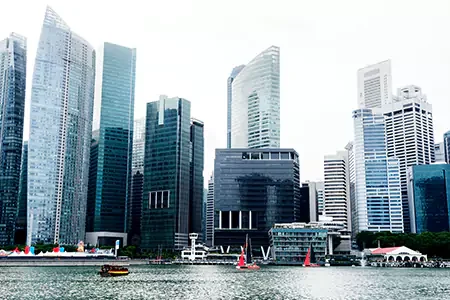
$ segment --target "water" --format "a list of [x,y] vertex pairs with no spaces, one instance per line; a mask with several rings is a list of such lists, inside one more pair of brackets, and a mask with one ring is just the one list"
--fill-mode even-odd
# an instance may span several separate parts
[[233,266],[130,266],[130,276],[110,278],[102,278],[97,274],[99,267],[24,267],[18,268],[0,267],[0,299],[171,299],[337,299],[348,300],[381,299],[385,300],[392,299],[398,300],[405,299],[450,299],[450,269],[424,269],[340,267],[315,268],[263,266],[260,271],[252,272],[236,271]]

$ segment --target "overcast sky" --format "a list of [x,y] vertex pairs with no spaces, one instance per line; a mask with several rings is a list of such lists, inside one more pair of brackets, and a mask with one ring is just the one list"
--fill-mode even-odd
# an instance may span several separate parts
[[433,106],[436,143],[442,141],[442,134],[450,128],[450,0],[334,1],[288,0],[236,0],[218,1],[214,0],[104,1],[67,0],[53,1],[28,0],[1,1],[0,38],[4,38],[13,31],[28,37],[27,107],[24,138],[28,139],[29,101],[34,60],[46,5],[50,5],[74,31],[89,41],[96,49],[105,41],[137,48],[137,73],[135,101],[135,118],[144,116],[147,102],[157,100],[160,94],[183,97],[192,102],[192,117],[205,121],[205,182],[213,169],[214,148],[226,147],[226,80],[234,66],[247,63],[260,52],[272,45],[281,47],[281,147],[294,147],[300,153],[301,181],[323,179],[323,156],[342,149],[353,136],[351,112],[357,107],[356,73],[359,68],[388,59],[392,59],[393,89],[410,84],[420,85]]

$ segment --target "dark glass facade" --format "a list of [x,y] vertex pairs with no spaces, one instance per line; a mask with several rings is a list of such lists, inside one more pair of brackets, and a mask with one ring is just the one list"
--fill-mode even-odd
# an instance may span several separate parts
[[87,218],[91,220],[88,222],[87,231],[92,232],[104,231],[111,232],[127,232],[127,215],[128,199],[131,192],[131,173],[134,117],[134,93],[135,81],[136,49],[121,46],[105,42],[103,52],[102,69],[100,74],[101,80],[101,94],[100,126],[97,156],[97,172],[91,172],[91,181],[95,181],[95,187],[93,183],[88,184],[91,189],[87,194],[92,198],[88,199]]
[[300,188],[300,211],[299,222],[309,223],[311,221],[310,210],[311,210],[310,203],[310,188],[308,184],[303,183],[301,187]]
[[141,226],[141,249],[154,250],[159,248],[171,250],[184,248],[188,244],[190,191],[191,157],[191,141],[190,102],[184,99],[161,96],[159,101],[147,103],[147,108],[145,141],[144,177],[143,200]]
[[204,126],[203,122],[193,119],[191,122],[191,161],[190,166],[191,170],[190,178],[191,182],[190,183],[189,224],[189,233],[197,233],[199,236],[199,241],[203,241],[203,232],[202,228],[203,214],[203,194],[204,190],[203,186],[204,182],[203,174],[204,164]]
[[298,222],[301,214],[300,207],[300,186],[299,161],[297,152],[293,149],[234,149],[216,149],[214,169],[214,246],[229,246],[237,250],[244,244],[246,233],[252,240],[253,252],[257,255],[261,253],[261,245],[265,248],[269,247],[268,231],[276,223],[283,223]]
[[9,245],[14,243],[16,222],[18,213],[18,196],[20,177],[23,133],[26,78],[26,64],[27,60],[26,43],[25,38],[15,34],[11,34],[8,38],[0,42],[0,245]]
[[22,153],[22,160],[21,167],[19,191],[18,201],[18,216],[16,225],[15,240],[15,244],[25,245],[26,241],[27,219],[27,176],[28,154],[28,143],[26,140],[23,144]]
[[138,171],[132,175],[132,186],[131,197],[132,201],[130,207],[129,219],[129,223],[128,234],[129,244],[136,245],[140,245],[141,219],[142,204],[143,194],[143,188],[144,176],[141,171]]
[[98,157],[99,135],[99,130],[97,130],[92,133],[90,153],[89,171],[88,192],[87,200],[86,225],[87,230],[94,228],[94,223],[95,207],[97,176]]
[[410,206],[411,224],[411,230],[413,233],[432,232],[450,231],[450,165],[446,164],[434,164],[432,165],[419,165],[411,167],[408,171],[408,189]]

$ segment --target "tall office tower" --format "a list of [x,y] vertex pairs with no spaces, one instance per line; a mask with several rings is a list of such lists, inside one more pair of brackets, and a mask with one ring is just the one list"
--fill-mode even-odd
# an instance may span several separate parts
[[444,150],[445,162],[448,164],[450,164],[450,131],[448,131],[444,134],[443,139],[444,137]]
[[437,143],[434,145],[435,157],[435,162],[445,162],[445,157],[444,142],[440,142],[442,143]]
[[261,53],[245,66],[234,79],[232,83],[231,122],[231,148],[276,148],[280,147],[280,50],[277,46],[272,46]]
[[348,151],[339,151],[333,155],[326,155],[324,158],[324,213],[322,213],[328,217],[332,217],[334,222],[343,222],[345,230],[350,230],[351,226],[350,192],[349,173],[349,162]]
[[381,232],[379,231],[403,232],[403,218],[401,200],[400,169],[398,158],[388,158],[387,153],[384,117],[382,114],[376,114],[370,109],[358,109],[353,112],[354,128],[354,141],[353,148],[349,147],[352,156],[351,161],[351,167],[355,169],[350,172],[350,180],[354,182],[354,193],[351,192],[352,202],[352,232],[354,236],[361,231]]
[[27,175],[28,153],[28,142],[24,140],[22,150],[22,159],[20,173],[20,181],[18,195],[18,216],[16,224],[15,240],[15,244],[22,245],[26,244],[27,217]]
[[90,146],[92,130],[95,72],[95,51],[83,38],[71,31],[70,27],[49,7],[47,7],[41,33],[35,62],[31,95],[29,153],[28,160],[28,197],[27,244],[39,242],[47,243],[76,244],[85,237],[85,225]]
[[88,218],[93,220],[87,226],[86,240],[91,244],[100,245],[105,243],[114,245],[115,239],[124,239],[127,231],[127,211],[129,198],[131,190],[131,175],[133,140],[135,79],[136,57],[136,49],[105,42],[98,58],[98,68],[96,88],[95,119],[94,129],[97,129],[99,120],[99,131],[96,184],[89,186],[95,188],[95,192],[89,193],[89,195],[95,194],[95,199],[88,199]]
[[221,246],[225,249],[229,246],[239,251],[247,235],[251,238],[253,254],[266,256],[269,244],[268,231],[275,223],[285,223],[298,222],[302,213],[300,205],[300,178],[298,153],[293,149],[268,148],[264,149],[235,148],[231,149],[216,149],[214,168],[214,246]]
[[209,246],[214,246],[214,172],[213,172],[208,182],[206,213],[206,245]]
[[14,242],[18,202],[18,194],[20,178],[20,172],[22,148],[26,79],[26,65],[27,59],[26,38],[12,32],[10,36],[0,42],[0,245],[12,245]]
[[203,172],[204,166],[204,125],[202,121],[192,118],[190,130],[191,130],[190,140],[191,144],[190,177],[190,182],[189,225],[189,233],[198,233],[200,242],[203,239],[202,228],[203,186],[204,182]]
[[231,148],[231,124],[232,116],[231,112],[232,106],[232,84],[234,80],[239,73],[245,66],[246,65],[241,65],[234,68],[233,69],[227,81],[227,148]]
[[407,189],[407,168],[414,165],[429,164],[435,161],[435,152],[434,135],[432,113],[432,106],[427,101],[426,97],[419,87],[411,85],[403,88],[398,89],[398,95],[394,97],[391,104],[383,106],[382,111],[384,115],[386,124],[387,153],[388,157],[399,158],[404,225],[405,231],[409,232],[410,228],[409,217],[409,209]]
[[[144,179],[141,233],[141,249],[162,249],[179,250],[188,245],[188,238],[190,222],[190,216],[195,215],[198,211],[197,205],[190,204],[200,200],[200,214],[201,209],[203,177],[198,175],[203,172],[202,154],[196,153],[203,150],[203,130],[201,122],[193,121],[191,125],[190,112],[191,105],[189,101],[178,97],[172,98],[165,96],[160,96],[160,100],[148,103],[147,108],[145,143]],[[193,171],[191,173],[191,162],[194,162]],[[191,199],[191,187],[193,196],[198,198]],[[191,181],[192,173],[194,177]],[[201,179],[201,183],[196,181]]]
[[134,125],[133,142],[132,165],[132,172],[131,195],[129,202],[128,215],[128,236],[129,244],[138,245],[140,244],[141,221],[141,217],[143,193],[144,166],[145,146],[145,126],[146,118],[145,117],[135,120]]
[[392,87],[391,64],[390,59],[358,70],[357,77],[358,83],[358,102],[359,108],[374,108],[381,107],[392,102]]

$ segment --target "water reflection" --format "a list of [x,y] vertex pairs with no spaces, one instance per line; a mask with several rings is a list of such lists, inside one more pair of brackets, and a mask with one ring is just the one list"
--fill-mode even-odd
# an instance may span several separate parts
[[418,269],[345,268],[347,267],[335,268],[265,267],[256,272],[246,272],[238,271],[229,266],[131,266],[129,277],[103,278],[97,274],[98,268],[93,267],[19,268],[0,268],[0,289],[2,299],[151,299],[325,299],[361,299],[446,299],[450,293],[450,270]]

